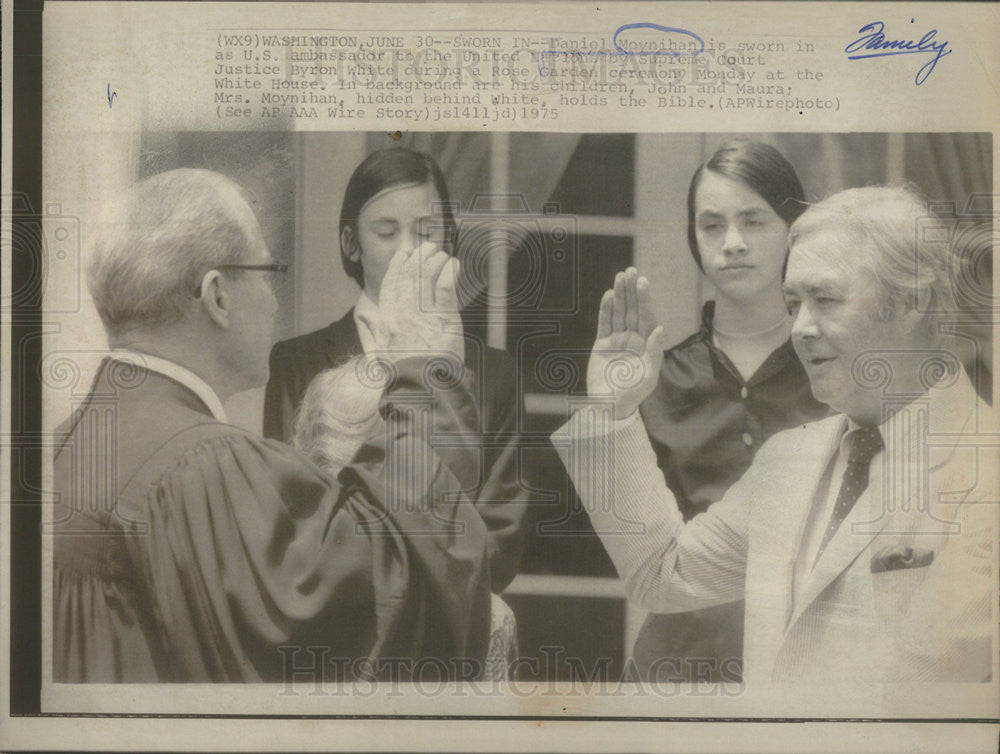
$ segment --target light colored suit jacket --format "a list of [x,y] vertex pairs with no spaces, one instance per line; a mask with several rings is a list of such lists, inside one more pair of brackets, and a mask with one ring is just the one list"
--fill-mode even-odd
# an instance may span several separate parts
[[998,430],[991,409],[979,399],[962,373],[917,398],[902,399],[882,428],[886,448],[872,463],[869,486],[814,565],[803,561],[807,527],[826,527],[826,516],[811,515],[816,500],[825,500],[826,483],[839,487],[840,479],[827,479],[847,421],[843,414],[776,434],[761,448],[751,467],[720,501],[685,525],[656,462],[641,422],[611,426],[597,409],[582,409],[552,439],[631,598],[656,612],[684,611],[745,597],[745,680],[782,680],[866,682],[910,680],[984,681],[993,673],[995,559],[994,550],[1000,515]]

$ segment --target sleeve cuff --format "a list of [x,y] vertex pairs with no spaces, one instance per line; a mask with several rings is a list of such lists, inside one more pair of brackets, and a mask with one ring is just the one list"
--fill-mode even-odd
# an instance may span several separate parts
[[609,406],[600,405],[583,407],[574,411],[569,420],[556,430],[551,436],[553,440],[572,438],[578,440],[597,438],[614,434],[637,424],[641,425],[641,418],[638,409],[627,417],[620,419],[613,419],[613,409]]

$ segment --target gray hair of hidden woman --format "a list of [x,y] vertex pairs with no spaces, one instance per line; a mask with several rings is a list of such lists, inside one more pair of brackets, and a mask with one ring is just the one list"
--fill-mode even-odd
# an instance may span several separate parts
[[178,169],[151,176],[138,183],[112,207],[102,222],[87,271],[88,285],[104,325],[111,336],[132,330],[153,328],[180,319],[191,306],[204,274],[218,265],[244,263],[266,246],[257,220],[239,185],[219,173],[201,169]]
[[378,409],[383,390],[383,376],[378,369],[370,370],[366,357],[358,356],[340,366],[322,371],[310,382],[296,416],[293,446],[322,468],[335,474],[351,462],[363,443],[374,435],[382,424]]
[[[925,241],[924,228],[936,221],[925,200],[911,188],[900,186],[870,186],[841,191],[808,208],[790,228],[789,245],[794,252],[795,244],[805,236],[830,230],[840,235],[845,246],[854,246],[868,250],[868,269],[876,280],[878,301],[883,318],[888,318],[897,306],[928,312],[948,311],[954,306],[951,285],[954,261],[949,245]],[[837,247],[832,246],[829,253],[836,253]]]

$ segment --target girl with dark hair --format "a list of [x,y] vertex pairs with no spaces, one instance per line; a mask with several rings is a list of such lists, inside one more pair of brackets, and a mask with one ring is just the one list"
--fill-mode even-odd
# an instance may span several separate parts
[[[443,173],[434,160],[425,154],[402,148],[377,150],[363,161],[349,179],[342,206],[339,226],[341,258],[345,271],[363,290],[376,296],[387,260],[382,264],[382,251],[416,240],[431,240],[449,253],[453,252],[456,225]],[[394,214],[387,220],[376,220],[384,203],[377,200],[395,193],[394,207],[405,203],[411,205],[409,216],[400,218]],[[366,285],[365,266],[373,268]],[[363,213],[369,222],[361,223]],[[410,233],[414,238],[406,239],[405,233]]]
[[[775,432],[825,416],[829,410],[812,397],[807,377],[789,342],[791,322],[781,293],[789,226],[805,208],[803,189],[793,167],[779,151],[760,141],[735,140],[724,143],[693,175],[688,192],[688,241],[695,261],[715,290],[715,298],[704,305],[700,330],[666,352],[656,390],[641,406],[641,415],[665,478],[687,520],[717,501],[749,467],[759,446]],[[741,678],[743,603],[734,603],[689,613],[649,616],[635,644],[634,657],[641,671],[657,681],[733,681]]]

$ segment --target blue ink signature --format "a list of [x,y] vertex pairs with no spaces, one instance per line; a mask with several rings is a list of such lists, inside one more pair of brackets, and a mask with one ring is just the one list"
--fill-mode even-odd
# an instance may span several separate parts
[[[539,52],[538,59],[539,74],[544,75],[543,59],[545,55],[556,55],[560,54],[616,57],[623,56],[667,56],[678,57],[688,55],[697,55],[703,52],[705,47],[704,42],[697,34],[691,31],[679,28],[665,26],[649,22],[639,22],[622,25],[616,30],[612,38],[613,50],[584,51],[578,50],[543,50]],[[650,29],[670,34],[680,34],[688,36],[697,41],[699,48],[695,50],[626,50],[619,42],[619,37],[622,33],[634,29]]]
[[107,96],[109,107],[109,109],[112,108],[114,100],[117,96],[117,92],[113,92],[110,88],[110,82],[107,85]]
[[938,29],[929,30],[919,41],[907,40],[886,40],[884,33],[884,22],[876,21],[867,24],[858,30],[860,37],[845,47],[845,52],[854,53],[864,50],[878,50],[874,52],[850,55],[847,59],[854,60],[905,54],[934,54],[933,58],[923,65],[918,71],[915,78],[915,84],[919,86],[925,81],[942,57],[952,52],[948,47],[948,41],[934,42]]

